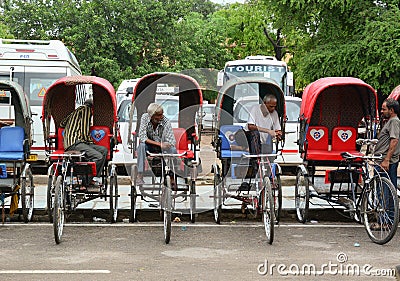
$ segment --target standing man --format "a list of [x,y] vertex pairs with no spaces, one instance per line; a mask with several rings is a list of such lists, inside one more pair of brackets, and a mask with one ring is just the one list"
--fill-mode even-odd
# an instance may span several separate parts
[[[397,115],[399,111],[399,105],[397,101],[391,98],[387,98],[383,103],[381,109],[382,117],[387,120],[378,137],[378,141],[375,148],[375,154],[381,154],[383,159],[377,169],[381,171],[383,170],[387,172],[392,183],[397,190],[397,172],[400,150],[399,140],[400,128],[400,121]],[[389,188],[384,187],[383,196],[385,207],[390,211],[388,217],[380,216],[378,222],[370,225],[371,230],[375,230],[378,231],[382,229],[389,229],[393,225],[394,215],[393,208],[394,210],[394,203],[390,194]]]
[[85,153],[85,157],[88,161],[92,161],[96,163],[96,176],[90,181],[90,185],[100,185],[102,172],[104,167],[108,151],[105,147],[94,144],[94,143],[90,135],[90,128],[93,111],[93,99],[87,99],[84,104],[71,113],[60,123],[60,127],[65,127],[63,143],[65,151],[77,150]]
[[[139,144],[137,150],[138,176],[137,174],[136,184],[140,185],[144,185],[143,175],[146,156],[146,151],[157,153],[165,152],[173,154],[177,153],[175,146],[176,142],[171,124],[168,118],[163,115],[163,110],[162,106],[152,102],[147,109],[147,113],[142,115],[139,131]],[[174,187],[175,183],[173,177],[171,177],[171,183]]]
[[398,117],[399,108],[399,104],[395,99],[389,98],[384,101],[382,105],[381,112],[384,118],[388,120],[381,130],[381,131],[378,137],[378,141],[375,148],[375,154],[382,154],[383,159],[381,163],[379,163],[382,169],[388,172],[389,177],[395,188],[397,188],[397,171],[400,152],[399,135],[400,137],[400,121]]
[[273,95],[266,95],[263,99],[263,104],[253,106],[250,111],[250,115],[249,120],[247,125],[248,133],[248,137],[250,152],[254,154],[268,153],[272,153],[272,138],[281,139],[282,133],[278,114],[276,110],[277,104],[277,98]]

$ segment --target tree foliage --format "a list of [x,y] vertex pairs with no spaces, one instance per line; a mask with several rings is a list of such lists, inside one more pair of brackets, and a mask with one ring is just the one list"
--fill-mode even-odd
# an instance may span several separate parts
[[[400,84],[399,67],[399,62],[395,54],[399,52],[399,1],[347,0],[283,0],[279,1],[271,0],[264,0],[265,4],[274,9],[273,27],[282,29],[287,36],[293,58],[290,62],[294,71],[298,88],[302,88],[307,84],[319,78],[329,76],[351,76],[360,78],[377,89],[379,93],[388,94],[396,85]],[[297,40],[291,40],[291,36]]]

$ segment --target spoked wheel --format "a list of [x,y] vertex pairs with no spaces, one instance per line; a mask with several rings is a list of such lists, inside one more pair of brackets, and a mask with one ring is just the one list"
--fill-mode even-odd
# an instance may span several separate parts
[[55,183],[56,179],[54,169],[52,169],[50,174],[49,174],[47,186],[47,213],[49,220],[50,223],[53,223],[53,211],[54,197],[54,193]]
[[130,191],[131,204],[129,220],[131,222],[137,222],[137,205],[136,207],[137,202],[137,198],[136,181],[137,173],[138,173],[136,164],[135,166],[134,164],[131,169],[131,193]]
[[169,176],[167,176],[166,179],[166,187],[164,184],[163,189],[163,195],[162,193],[163,201],[163,214],[164,232],[164,236],[165,242],[167,245],[170,241],[171,231],[171,223],[172,207],[171,180]]
[[195,223],[196,209],[196,189],[195,182],[193,179],[190,184],[190,219],[191,223]]
[[364,193],[361,209],[361,213],[367,233],[371,240],[375,243],[382,245],[390,241],[396,233],[399,221],[399,204],[396,189],[388,178],[378,177],[377,175],[371,182],[370,188]]
[[279,224],[281,214],[282,206],[282,190],[281,179],[279,174],[276,174],[274,177],[272,184],[272,190],[274,205],[274,210],[275,220],[276,224]]
[[222,208],[222,184],[220,176],[218,172],[216,171],[214,171],[214,194],[213,198],[214,204],[214,219],[217,224],[221,224],[220,223]]
[[26,174],[24,178],[22,178],[21,187],[22,206],[22,210],[23,218],[25,223],[31,221],[33,215],[34,205],[34,189],[32,172],[30,168],[31,167],[27,167],[26,172]]
[[274,204],[272,191],[271,184],[269,178],[270,177],[264,176],[263,181],[263,187],[261,192],[262,212],[262,217],[268,243],[271,244],[273,243],[274,235],[274,226],[275,222],[274,215]]
[[305,223],[308,215],[309,205],[309,183],[307,177],[301,172],[300,168],[298,172],[297,172],[295,188],[295,200],[296,216],[298,221],[302,223]]
[[118,211],[118,197],[119,199],[118,191],[118,187],[117,176],[115,172],[114,174],[110,176],[110,221],[111,223],[115,223],[117,221]]
[[65,206],[64,205],[64,185],[62,176],[61,175],[57,177],[57,178],[55,186],[54,199],[53,220],[53,224],[55,240],[55,241],[58,245],[61,241],[63,230],[65,216],[64,211]]

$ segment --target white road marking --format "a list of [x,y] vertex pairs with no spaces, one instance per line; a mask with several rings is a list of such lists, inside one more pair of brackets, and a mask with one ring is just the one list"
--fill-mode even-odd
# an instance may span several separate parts
[[108,274],[112,272],[109,270],[0,270],[0,274]]

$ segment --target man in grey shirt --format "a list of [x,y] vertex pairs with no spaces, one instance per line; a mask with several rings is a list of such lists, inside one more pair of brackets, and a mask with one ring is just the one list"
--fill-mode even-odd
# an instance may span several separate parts
[[382,162],[378,164],[380,164],[381,168],[385,170],[389,175],[391,181],[397,189],[397,171],[400,152],[399,135],[400,137],[400,121],[397,115],[399,108],[399,104],[395,99],[389,98],[384,101],[382,105],[381,112],[384,118],[388,120],[382,129],[378,137],[378,142],[375,148],[375,154],[382,154],[383,158]]
[[[138,176],[137,174],[136,184],[140,185],[144,185],[143,175],[146,156],[146,151],[157,153],[165,152],[174,154],[178,153],[175,147],[176,142],[170,121],[163,114],[163,107],[155,103],[152,103],[148,106],[147,113],[142,115],[139,131],[139,144],[137,150]],[[175,184],[171,178],[171,184]]]

